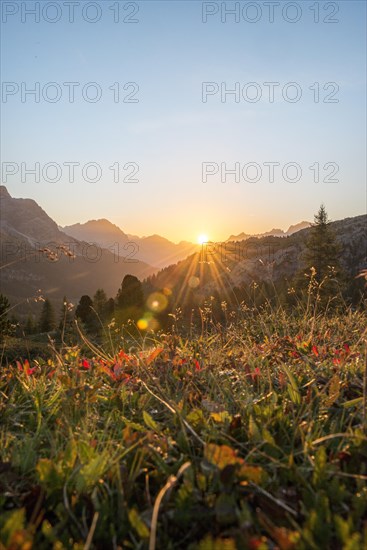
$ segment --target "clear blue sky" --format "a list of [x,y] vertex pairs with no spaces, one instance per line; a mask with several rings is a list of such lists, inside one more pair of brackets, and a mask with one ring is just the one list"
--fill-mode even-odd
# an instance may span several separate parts
[[[102,12],[101,20],[93,24],[82,19],[81,8],[89,2],[81,1],[75,8],[75,22],[70,24],[67,8],[60,0],[61,20],[53,24],[42,18],[38,24],[31,15],[22,24],[20,2],[7,2],[20,8],[2,24],[2,80],[32,87],[56,81],[62,88],[62,97],[58,103],[36,102],[30,96],[22,104],[20,91],[2,103],[2,162],[26,163],[30,167],[35,163],[63,162],[98,163],[102,169],[101,181],[94,183],[84,182],[80,167],[76,169],[75,183],[68,182],[68,170],[64,167],[60,182],[35,181],[30,175],[23,184],[20,173],[8,177],[7,188],[13,196],[34,198],[61,226],[98,218],[108,218],[127,232],[140,235],[158,233],[174,240],[194,240],[199,233],[206,233],[211,239],[219,241],[239,232],[259,232],[275,227],[285,228],[303,219],[310,220],[323,201],[332,220],[366,213],[365,54],[366,5],[364,1],[335,2],[339,9],[334,17],[325,2],[320,2],[320,23],[314,23],[313,2],[301,1],[302,14],[298,23],[289,23],[280,15],[285,2],[275,9],[275,22],[270,24],[266,6],[260,1],[261,16],[258,22],[250,23],[242,17],[238,24],[231,15],[222,23],[220,13],[208,17],[207,24],[202,22],[202,1],[139,1],[138,23],[114,23],[110,7],[117,2],[104,0],[96,3]],[[259,182],[234,181],[233,177],[222,183],[219,174],[202,181],[202,162],[227,163],[229,169],[236,163],[257,162],[262,168],[263,178]],[[238,104],[230,97],[222,104],[219,93],[202,102],[202,82],[224,82],[228,88],[254,81],[261,86],[263,98],[254,104],[242,99]],[[115,103],[109,85],[136,82],[139,86],[138,103]],[[138,183],[114,182],[110,165],[134,162],[139,165]],[[80,89],[88,82],[97,82],[103,91],[99,103],[89,103],[83,100]],[[295,161],[303,168],[300,182],[285,182],[281,175],[282,166]],[[298,82],[303,97],[296,103],[285,102],[280,91],[287,82]],[[323,167],[329,161],[339,165],[338,183],[321,181],[332,169],[323,172]],[[337,103],[323,103],[323,98],[334,89],[322,90],[326,82],[338,83]],[[277,162],[281,165],[274,182],[269,183],[264,162]],[[269,103],[263,82],[279,82],[273,103]],[[80,82],[73,104],[69,103],[67,90],[63,82]],[[320,183],[315,183],[309,166],[320,163]],[[320,82],[320,103],[314,103],[314,93],[308,86]],[[134,10],[120,1],[122,18]],[[339,19],[337,23],[323,23],[325,17]],[[51,7],[45,17],[53,18],[56,12]],[[253,18],[256,12],[249,10],[247,18]],[[92,18],[96,12],[91,8],[87,15]],[[36,2],[26,2],[28,9]]]

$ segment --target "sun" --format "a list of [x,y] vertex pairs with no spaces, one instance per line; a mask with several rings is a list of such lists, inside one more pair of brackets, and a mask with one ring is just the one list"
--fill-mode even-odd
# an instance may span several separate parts
[[198,243],[199,244],[201,245],[207,243],[209,240],[207,235],[205,234],[200,234],[197,239]]

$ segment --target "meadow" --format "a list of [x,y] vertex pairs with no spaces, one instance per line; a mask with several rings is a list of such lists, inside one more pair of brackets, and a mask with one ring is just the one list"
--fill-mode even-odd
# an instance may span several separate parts
[[128,337],[98,347],[84,336],[81,345],[53,349],[51,358],[3,362],[0,377],[1,438],[0,453],[0,505],[1,549],[157,549],[222,550],[308,549],[359,550],[367,547],[367,511],[366,316],[362,310],[346,308],[339,312],[319,313],[311,307],[290,311],[265,306],[261,308],[244,308],[219,325],[212,324],[209,310],[202,310],[201,328],[189,334],[180,330],[180,316],[173,316],[170,333],[145,335],[132,344]]

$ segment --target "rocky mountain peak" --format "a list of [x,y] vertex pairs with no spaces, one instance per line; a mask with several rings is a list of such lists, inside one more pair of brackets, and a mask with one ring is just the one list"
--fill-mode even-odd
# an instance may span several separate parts
[[0,197],[1,199],[6,198],[11,198],[11,195],[9,193],[7,189],[4,185],[0,185]]

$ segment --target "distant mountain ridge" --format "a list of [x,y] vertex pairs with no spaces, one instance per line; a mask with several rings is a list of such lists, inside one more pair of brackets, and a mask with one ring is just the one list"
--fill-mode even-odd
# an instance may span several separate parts
[[70,235],[80,240],[100,241],[100,245],[103,241],[107,244],[110,244],[111,240],[117,237],[121,239],[129,240],[129,235],[125,234],[119,227],[108,220],[104,218],[102,219],[94,220],[90,220],[85,223],[77,223],[70,226],[60,227],[61,230]]
[[108,249],[117,251],[122,256],[130,254],[137,259],[145,262],[158,268],[162,268],[168,265],[174,264],[200,249],[200,246],[189,242],[183,241],[177,244],[172,242],[166,238],[156,234],[145,237],[138,237],[134,235],[130,235],[121,230],[118,226],[105,219],[91,220],[82,224],[78,223],[70,226],[65,226],[62,230],[71,236],[87,242],[93,242]]
[[289,236],[299,231],[307,228],[313,225],[307,221],[303,221],[296,224],[290,226],[287,231],[281,229],[277,229],[273,228],[273,229],[267,232],[256,234],[247,234],[243,232],[238,235],[232,235],[228,238],[226,242],[237,241],[241,241],[246,240],[252,237],[260,238],[268,236],[285,237]]
[[[79,223],[61,228],[64,232],[73,237],[88,242],[92,242],[111,250],[118,250],[121,255],[126,255],[127,251],[134,254],[134,257],[158,268],[163,268],[183,260],[188,256],[200,250],[201,246],[197,244],[186,241],[182,241],[177,244],[172,242],[166,238],[156,234],[145,237],[139,237],[127,234],[120,227],[105,219],[100,219],[96,220],[90,220],[84,223]],[[236,236],[232,235],[226,242],[246,240],[253,237],[275,236],[286,237],[300,230],[310,227],[310,222],[305,221],[290,226],[286,232],[281,229],[272,229],[271,231],[256,235],[243,233]]]

